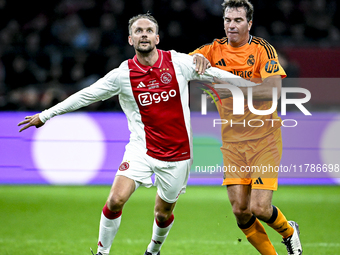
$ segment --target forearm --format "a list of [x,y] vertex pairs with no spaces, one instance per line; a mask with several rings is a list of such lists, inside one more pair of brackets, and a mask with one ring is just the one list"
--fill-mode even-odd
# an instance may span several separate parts
[[101,99],[97,97],[91,92],[91,88],[89,87],[88,87],[72,95],[63,101],[39,114],[39,117],[41,121],[45,123],[46,121],[55,116],[64,114],[70,112],[74,111],[81,108],[98,101]]
[[[282,84],[281,76],[277,75],[279,76],[275,76],[267,78],[259,85],[251,88],[252,94],[252,98],[253,100],[266,101],[272,100],[273,98],[274,93],[273,88],[276,88],[276,91],[277,99],[279,99],[281,94],[281,82]],[[246,99],[248,96],[248,88],[240,88],[242,91]]]
[[208,69],[207,69],[204,74],[199,78],[202,80],[208,80],[211,82],[215,82],[214,78],[216,78],[223,81],[235,86],[240,87],[250,87],[257,86],[257,84],[253,82],[244,79],[239,76],[235,75],[231,73],[217,68],[212,67]]

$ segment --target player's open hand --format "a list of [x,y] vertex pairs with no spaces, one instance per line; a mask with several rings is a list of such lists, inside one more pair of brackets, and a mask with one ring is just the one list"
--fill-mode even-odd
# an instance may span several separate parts
[[18,131],[21,132],[26,129],[32,126],[36,126],[34,127],[38,128],[44,125],[44,123],[40,120],[39,115],[40,114],[36,114],[32,116],[26,116],[24,121],[20,122],[18,125],[18,126],[25,125],[26,126],[23,127]]
[[208,59],[207,59],[201,54],[194,54],[193,57],[193,63],[196,64],[196,68],[195,69],[197,73],[201,75],[204,74],[205,70],[211,67],[211,65]]

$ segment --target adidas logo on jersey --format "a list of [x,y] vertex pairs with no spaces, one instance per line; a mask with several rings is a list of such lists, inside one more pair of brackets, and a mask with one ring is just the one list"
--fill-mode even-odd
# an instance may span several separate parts
[[263,182],[260,176],[254,183],[255,184],[263,184]]
[[146,85],[142,82],[140,82],[137,87],[138,88],[146,87]]
[[215,64],[216,66],[220,65],[218,66],[226,66],[226,64],[223,58],[216,63]]

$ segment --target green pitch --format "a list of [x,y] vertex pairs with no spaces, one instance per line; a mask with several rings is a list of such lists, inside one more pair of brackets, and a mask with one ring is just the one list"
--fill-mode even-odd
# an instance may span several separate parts
[[[0,191],[0,255],[8,255],[52,255],[56,254],[79,255],[90,255],[90,246],[95,252],[98,232],[98,227],[101,210],[106,200],[110,187],[106,186],[89,186],[71,187],[49,186],[1,186]],[[185,195],[181,195],[175,210],[175,223],[162,249],[162,255],[245,255],[258,254],[254,248],[250,245],[236,225],[227,197],[225,187],[197,187],[189,186]],[[340,206],[340,187],[316,186],[317,187],[281,186],[274,196],[274,204],[279,207],[289,220],[294,219],[300,225],[301,239],[305,254],[340,254],[340,226],[339,222]],[[122,223],[111,250],[111,254],[124,255],[143,255],[150,240],[153,218],[153,206],[156,189],[139,188],[123,209]],[[270,228],[265,226],[272,242],[280,255],[287,253],[279,235]]]

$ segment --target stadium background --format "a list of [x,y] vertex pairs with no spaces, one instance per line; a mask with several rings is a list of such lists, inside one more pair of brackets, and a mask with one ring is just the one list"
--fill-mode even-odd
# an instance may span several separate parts
[[[131,16],[150,11],[159,22],[161,41],[159,48],[166,50],[174,49],[181,52],[189,52],[224,35],[220,4],[223,0],[148,0],[134,1],[110,0],[18,1],[0,0],[0,209],[0,218],[5,222],[0,231],[0,251],[4,254],[64,254],[68,252],[87,254],[89,245],[95,244],[99,217],[96,213],[104,203],[110,184],[119,165],[128,136],[127,126],[116,97],[92,105],[77,112],[54,118],[41,129],[30,129],[20,134],[16,125],[26,116],[47,108],[62,100],[72,93],[90,84],[134,54],[133,49],[127,45],[127,23]],[[254,22],[251,34],[265,38],[277,49],[281,63],[289,76],[282,85],[308,88],[312,96],[306,107],[313,116],[305,116],[294,106],[283,119],[295,119],[299,124],[293,128],[282,128],[284,147],[282,164],[288,167],[309,164],[333,166],[339,164],[340,140],[339,94],[340,20],[340,4],[335,0],[282,0],[278,1],[258,0],[253,2],[255,9]],[[200,114],[200,90],[192,86],[190,93],[194,138],[194,163],[191,173],[189,190],[177,207],[178,223],[164,248],[165,254],[255,254],[252,248],[240,241],[242,237],[235,226],[225,191],[220,185],[222,173],[196,172],[196,167],[222,165],[219,130],[212,127],[212,119],[217,117],[214,104],[209,105],[207,117]],[[339,186],[339,173],[327,171],[323,173],[280,173],[280,187],[273,200],[303,226],[303,239],[306,254],[340,254],[338,213],[340,209]],[[121,233],[117,238],[118,254],[139,254],[149,240],[150,221],[144,220],[137,225],[140,232],[137,237],[127,234],[133,232],[132,222],[122,226]],[[152,218],[152,192],[140,190],[126,207],[126,217]],[[83,211],[76,220],[73,213],[83,207]],[[225,213],[229,216],[227,225],[219,220],[225,217]],[[198,226],[197,222],[204,223],[205,234]],[[278,236],[273,242],[275,246],[281,246]],[[135,206],[148,208],[135,212]],[[284,254],[284,246],[277,252]],[[137,249],[131,253],[131,245]],[[205,204],[203,211],[201,199]],[[86,226],[79,227],[84,221]]]

